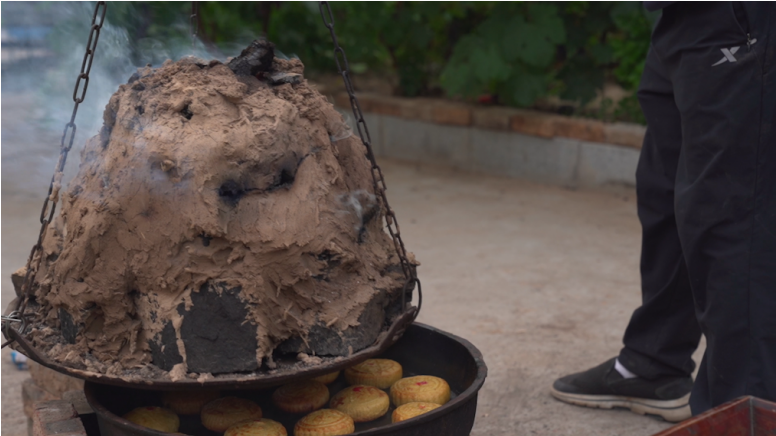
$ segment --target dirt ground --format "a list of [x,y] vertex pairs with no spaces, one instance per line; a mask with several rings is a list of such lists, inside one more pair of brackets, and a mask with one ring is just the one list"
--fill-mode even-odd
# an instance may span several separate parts
[[[621,336],[633,309],[640,303],[638,265],[640,238],[633,191],[575,191],[517,180],[474,175],[381,160],[387,179],[389,198],[397,214],[406,244],[422,263],[419,272],[424,288],[424,303],[420,321],[464,337],[482,351],[490,373],[480,394],[477,419],[472,435],[651,435],[670,426],[664,421],[623,411],[605,411],[580,408],[557,402],[549,394],[549,385],[559,376],[593,366],[616,354],[621,346]],[[2,121],[2,307],[14,297],[9,275],[23,264],[38,231],[37,218],[54,162],[60,133],[19,131],[25,120],[23,110],[10,110],[3,99]],[[26,419],[21,411],[20,384],[28,373],[17,371],[10,362],[8,349],[2,351],[2,435],[14,436],[26,434]],[[68,166],[76,168],[76,155]]]

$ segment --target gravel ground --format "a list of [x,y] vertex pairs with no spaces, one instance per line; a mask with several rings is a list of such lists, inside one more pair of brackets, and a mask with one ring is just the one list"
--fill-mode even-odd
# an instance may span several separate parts
[[[423,282],[424,304],[419,320],[468,339],[483,352],[490,374],[481,393],[473,435],[551,434],[556,435],[650,435],[669,427],[664,421],[623,411],[601,411],[570,406],[553,400],[547,391],[554,378],[595,365],[619,352],[622,333],[632,311],[640,302],[638,267],[640,235],[633,190],[601,191],[575,191],[510,179],[467,174],[431,167],[423,167],[382,160],[389,188],[389,197],[399,219],[405,243],[423,264],[418,271]],[[24,262],[38,230],[36,217],[56,158],[59,133],[27,129],[31,106],[19,95],[2,101],[2,303],[4,308],[13,296],[9,275]],[[26,419],[21,411],[20,384],[28,375],[11,366],[7,349],[2,352],[2,434],[12,436],[26,434]],[[76,168],[77,155],[70,161],[70,173]]]

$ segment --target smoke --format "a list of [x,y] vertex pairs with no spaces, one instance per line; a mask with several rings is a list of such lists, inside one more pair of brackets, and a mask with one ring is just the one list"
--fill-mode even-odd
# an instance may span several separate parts
[[[58,158],[62,133],[72,114],[74,86],[83,61],[95,4],[91,2],[2,2],[2,146],[3,193],[31,195],[43,198]],[[80,151],[87,139],[97,134],[102,125],[102,113],[111,96],[138,68],[149,65],[157,67],[166,60],[190,56],[225,61],[227,57],[236,55],[257,36],[245,31],[238,40],[221,45],[225,53],[213,46],[207,47],[199,40],[191,43],[188,13],[184,13],[155,37],[148,34],[149,23],[138,19],[147,5],[131,2],[108,2],[108,15],[101,30],[91,70],[85,100],[79,106],[76,119],[77,131],[65,173],[65,182],[69,181],[77,171]],[[144,35],[135,40],[129,35]]]

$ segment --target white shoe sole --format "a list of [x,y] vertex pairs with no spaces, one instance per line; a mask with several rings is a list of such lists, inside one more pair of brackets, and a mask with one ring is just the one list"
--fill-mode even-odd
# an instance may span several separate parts
[[659,416],[669,422],[679,422],[691,417],[689,402],[690,393],[676,400],[654,400],[631,397],[611,395],[595,395],[573,394],[561,392],[551,387],[551,394],[557,399],[571,404],[593,408],[610,409],[616,407],[628,409],[635,413],[642,415],[647,414]]

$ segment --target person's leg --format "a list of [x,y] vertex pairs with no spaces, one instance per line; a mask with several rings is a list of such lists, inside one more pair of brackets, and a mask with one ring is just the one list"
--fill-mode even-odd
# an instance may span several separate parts
[[642,306],[634,312],[624,337],[625,345],[618,358],[621,364],[640,377],[624,379],[614,367],[615,358],[587,371],[564,377],[556,381],[551,391],[556,398],[574,404],[590,407],[626,407],[636,412],[657,414],[672,422],[689,418],[688,396],[692,385],[691,373],[694,366],[691,356],[700,338],[700,332],[695,316],[691,291],[677,231],[674,213],[674,186],[682,139],[680,116],[675,104],[671,83],[655,53],[650,50],[642,77],[638,95],[648,126],[636,173],[638,214],[642,225]]
[[672,77],[676,104],[681,114],[683,138],[676,183],[676,214],[679,233],[696,304],[697,317],[707,340],[707,348],[691,398],[692,412],[696,414],[739,396],[749,394],[772,400],[776,399],[776,193],[776,136],[774,132],[775,113],[774,28],[770,24],[776,17],[773,4],[767,2],[752,5],[737,3],[679,3],[666,9],[653,37],[653,46]]
[[674,211],[674,188],[682,141],[681,117],[674,101],[673,87],[657,55],[652,50],[648,56],[638,93],[638,98],[648,126],[636,173],[638,214],[642,227],[641,274],[642,305],[633,314],[623,338],[624,346],[617,360],[629,371],[641,377],[652,380],[664,376],[690,376],[695,365],[691,357],[702,335],[695,316],[692,293],[679,238]]

